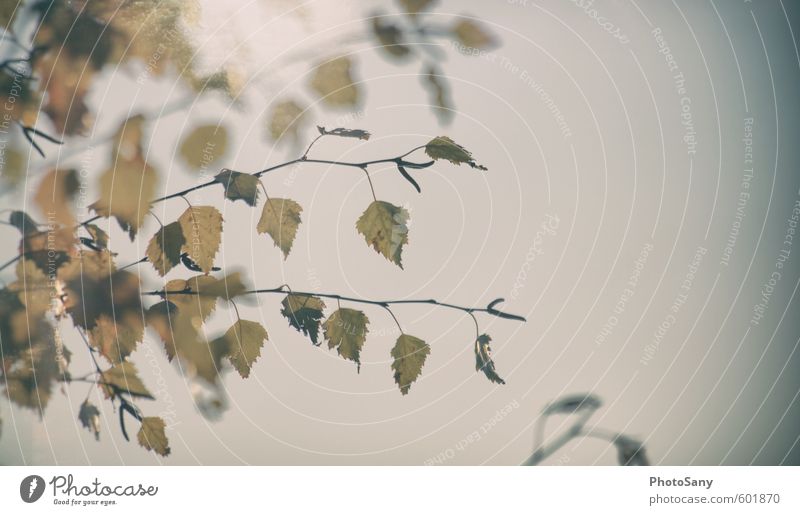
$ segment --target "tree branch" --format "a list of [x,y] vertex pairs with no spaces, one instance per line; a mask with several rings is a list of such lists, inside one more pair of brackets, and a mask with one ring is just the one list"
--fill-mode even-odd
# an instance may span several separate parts
[[[496,299],[484,308],[462,306],[439,301],[434,299],[407,299],[385,300],[372,300],[346,296],[338,294],[290,290],[285,284],[275,288],[247,290],[241,294],[288,294],[305,295],[351,302],[374,305],[387,308],[391,305],[406,304],[421,304],[432,305],[461,311],[468,314],[484,313],[501,318],[526,322],[525,318],[519,315],[508,313],[494,309],[494,306],[503,301],[503,298]],[[174,291],[159,290],[155,291],[141,292],[142,296],[159,296],[163,298],[168,295],[201,295],[201,292],[192,291],[187,289]]]

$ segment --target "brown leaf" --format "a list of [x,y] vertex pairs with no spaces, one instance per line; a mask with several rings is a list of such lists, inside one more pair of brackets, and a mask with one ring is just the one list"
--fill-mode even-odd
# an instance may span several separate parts
[[43,178],[34,197],[34,201],[40,210],[47,218],[49,224],[55,221],[66,227],[71,227],[75,225],[76,221],[73,211],[73,204],[74,198],[80,187],[75,169],[63,170],[54,169]]
[[213,269],[214,258],[219,249],[221,241],[223,219],[221,214],[214,206],[192,206],[185,211],[178,220],[182,229],[185,241],[183,249],[200,268],[207,274]]
[[137,439],[140,445],[148,450],[152,450],[158,454],[165,457],[169,455],[171,451],[168,440],[165,433],[166,424],[160,417],[144,417],[141,422],[141,427],[137,435]]
[[322,63],[317,66],[311,80],[311,87],[322,99],[325,103],[332,107],[353,107],[358,104],[360,92],[351,75],[352,65],[350,58],[343,56]]

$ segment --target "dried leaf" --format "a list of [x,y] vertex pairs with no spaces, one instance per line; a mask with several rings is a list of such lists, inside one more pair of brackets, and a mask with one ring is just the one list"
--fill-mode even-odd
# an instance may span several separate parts
[[182,229],[185,241],[182,250],[187,253],[196,264],[202,269],[206,275],[213,269],[214,258],[218,251],[221,243],[222,225],[223,219],[221,214],[214,206],[191,206],[181,215],[178,221]]
[[434,160],[445,159],[456,165],[463,163],[467,163],[470,167],[481,170],[487,170],[487,168],[476,163],[472,157],[471,153],[448,137],[446,136],[439,136],[430,141],[425,147],[426,154]]
[[95,435],[95,439],[99,441],[100,433],[100,411],[96,406],[87,400],[85,400],[80,407],[78,418],[84,428],[85,428]]
[[124,316],[117,315],[101,314],[95,321],[94,327],[88,331],[87,336],[91,346],[112,363],[120,363],[136,349],[138,343],[144,337],[144,324],[140,314],[127,310]]
[[407,394],[411,385],[418,377],[430,352],[430,347],[422,340],[413,336],[405,334],[401,334],[394,347],[391,351],[391,355],[394,359],[392,366],[395,381],[403,395]]
[[232,201],[241,200],[251,206],[255,206],[259,192],[258,188],[259,180],[257,176],[224,169],[214,177],[215,181],[222,185],[225,189],[225,197]]
[[358,104],[359,96],[359,90],[353,80],[351,73],[352,64],[350,58],[342,56],[318,65],[311,79],[311,87],[322,99],[325,103],[332,107],[353,107]]
[[75,225],[76,221],[73,211],[73,204],[74,198],[80,187],[76,171],[74,169],[64,170],[53,169],[41,181],[33,200],[42,213],[46,214],[49,224],[52,220],[70,228]]
[[256,322],[244,320],[239,320],[229,328],[227,332],[220,338],[221,342],[219,344],[226,349],[226,354],[234,368],[236,369],[242,378],[248,378],[253,364],[261,354],[261,349],[268,338],[267,332],[262,325]]
[[180,258],[183,248],[186,243],[185,237],[180,223],[176,221],[161,227],[157,233],[150,239],[146,251],[146,255],[148,259],[160,276],[164,276],[175,266],[180,262]]
[[324,337],[328,342],[328,349],[336,348],[339,355],[356,363],[360,370],[360,352],[365,342],[369,320],[362,311],[346,308],[340,308],[329,316],[323,325]]
[[225,127],[217,125],[203,125],[196,128],[182,140],[179,150],[181,156],[188,166],[197,170],[205,169],[213,163],[217,161],[225,155],[228,144],[228,134]]
[[331,130],[327,130],[326,128],[321,126],[317,126],[318,131],[322,135],[330,135],[343,137],[356,138],[362,140],[369,140],[371,134],[367,131],[359,129],[355,129],[337,128]]
[[282,306],[281,314],[288,319],[290,325],[310,338],[314,345],[318,345],[318,336],[321,318],[323,317],[324,303],[320,298],[314,296],[301,294],[293,294],[289,293],[282,302]]
[[257,232],[260,234],[266,233],[270,235],[276,245],[282,250],[285,259],[289,256],[301,219],[302,208],[298,203],[291,199],[269,198],[264,204],[260,220],[257,225]]
[[162,456],[168,456],[171,451],[169,445],[168,439],[165,433],[166,423],[159,417],[144,417],[141,422],[141,427],[137,435],[137,439],[140,445],[146,449],[151,450]]
[[154,197],[158,173],[139,156],[129,161],[119,159],[114,167],[105,171],[100,178],[100,199],[90,206],[98,215],[106,217],[114,216],[122,228],[128,230],[132,240],[143,223],[150,206],[150,200]]
[[408,241],[408,226],[409,214],[404,208],[396,206],[384,201],[373,201],[368,207],[356,223],[356,228],[364,237],[367,244],[390,261],[402,268],[401,256],[403,247]]
[[150,399],[155,399],[138,376],[138,372],[136,367],[132,362],[124,361],[101,373],[102,387],[107,397],[112,399],[117,393],[117,391],[136,397],[140,397]]
[[492,383],[505,384],[505,382],[496,372],[490,347],[491,337],[486,334],[482,334],[476,339],[474,348],[476,360],[476,371],[482,370],[486,376]]
[[88,224],[84,226],[87,231],[91,236],[95,246],[100,250],[107,249],[108,245],[109,238],[107,233],[94,224]]

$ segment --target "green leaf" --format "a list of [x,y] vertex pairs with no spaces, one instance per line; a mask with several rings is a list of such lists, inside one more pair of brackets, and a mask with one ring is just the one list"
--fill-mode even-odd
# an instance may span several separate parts
[[175,266],[180,263],[180,256],[183,248],[186,242],[182,227],[180,223],[176,221],[162,227],[151,239],[148,244],[146,251],[146,255],[148,259],[160,276],[164,276]]
[[345,359],[356,362],[360,371],[360,352],[365,342],[369,320],[362,311],[346,308],[340,308],[328,317],[323,325],[324,337],[328,342],[328,349],[337,348],[338,354]]
[[151,450],[162,456],[168,456],[171,451],[167,437],[165,433],[166,423],[159,417],[144,417],[141,422],[141,427],[137,434],[137,439],[140,445],[146,449]]
[[269,198],[264,204],[260,220],[257,225],[257,232],[260,234],[266,233],[270,235],[273,240],[275,245],[281,249],[284,255],[284,260],[288,257],[301,222],[301,216],[302,208],[298,203],[291,199]]
[[213,267],[214,258],[220,248],[223,219],[221,214],[214,206],[192,206],[185,211],[178,220],[183,233],[185,242],[182,248],[201,269],[207,275]]
[[486,334],[482,334],[476,339],[474,348],[476,360],[476,371],[482,370],[486,376],[492,383],[505,384],[505,382],[496,372],[490,347],[491,337]]
[[116,395],[116,389],[135,397],[154,399],[153,395],[149,392],[139,377],[136,367],[132,362],[124,361],[101,373],[101,377],[102,385],[107,397],[112,398]]
[[85,428],[95,435],[95,439],[99,441],[100,431],[100,412],[98,408],[87,400],[85,400],[80,407],[78,418],[84,428]]
[[357,230],[364,236],[365,240],[374,250],[402,268],[401,256],[403,247],[408,241],[408,230],[407,223],[409,219],[409,214],[404,208],[396,206],[384,201],[373,201],[368,207],[356,223]]
[[203,169],[208,167],[212,163],[223,157],[227,149],[228,137],[227,131],[224,127],[216,125],[204,125],[196,128],[188,135],[183,139],[180,145],[180,154],[184,161],[191,167],[195,169]]
[[403,395],[407,394],[411,385],[418,377],[430,351],[430,347],[422,340],[413,336],[405,334],[401,334],[394,347],[391,351],[391,355],[394,359],[392,366],[395,381]]
[[320,135],[330,135],[342,137],[354,138],[362,140],[369,140],[371,134],[367,131],[359,129],[355,129],[337,128],[331,130],[327,130],[326,128],[321,126],[317,126]]
[[312,89],[321,97],[323,102],[332,107],[353,107],[357,105],[359,97],[359,90],[353,80],[351,73],[352,63],[349,57],[342,56],[322,63],[317,66],[310,83]]
[[487,168],[476,163],[472,157],[471,153],[463,147],[459,145],[447,136],[440,136],[435,138],[425,145],[425,153],[434,160],[445,159],[456,165],[463,163],[467,164],[471,167],[480,170],[487,170]]
[[326,308],[324,302],[319,298],[314,296],[302,294],[290,294],[282,301],[282,307],[281,314],[288,319],[290,325],[310,338],[314,345],[318,345],[318,336],[320,324],[320,320],[323,316],[323,310]]
[[262,325],[256,322],[244,320],[240,320],[233,324],[222,337],[218,339],[227,351],[226,354],[234,368],[238,371],[242,378],[248,378],[253,364],[261,354],[261,349],[268,338],[268,333]]
[[252,175],[234,171],[228,169],[224,169],[214,177],[215,181],[221,184],[225,189],[225,196],[231,201],[242,200],[250,206],[255,206],[259,194],[258,187],[259,181],[257,177]]

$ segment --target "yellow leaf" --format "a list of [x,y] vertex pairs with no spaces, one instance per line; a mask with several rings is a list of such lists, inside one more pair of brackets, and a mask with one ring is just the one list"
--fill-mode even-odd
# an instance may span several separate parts
[[149,261],[162,277],[180,262],[181,250],[186,242],[181,225],[177,222],[173,222],[165,226],[161,227],[159,231],[152,237],[148,244],[146,251],[146,255]]
[[52,219],[66,227],[75,226],[76,221],[73,211],[73,200],[80,187],[75,170],[62,170],[54,169],[45,176],[40,183],[34,198],[34,202],[47,217],[49,224]]
[[118,159],[115,166],[105,171],[100,178],[100,199],[90,206],[101,216],[107,217],[114,216],[122,228],[128,230],[132,239],[143,223],[156,189],[157,172],[139,156],[130,161]]
[[228,134],[225,127],[217,125],[205,125],[197,127],[188,135],[183,139],[180,145],[180,154],[184,161],[191,167],[195,169],[204,169],[224,156],[226,152],[228,143]]
[[407,223],[409,219],[409,214],[405,209],[383,201],[374,201],[368,207],[356,223],[356,228],[364,237],[366,241],[374,250],[402,268],[401,257],[403,247],[408,241],[408,232]]
[[124,361],[101,373],[102,386],[105,393],[108,398],[113,398],[116,394],[118,390],[131,396],[152,399],[154,398],[142,381],[138,376],[138,372],[136,367],[132,362]]
[[248,378],[253,364],[261,354],[261,349],[268,338],[268,334],[262,325],[256,322],[244,320],[239,320],[229,328],[227,332],[219,340],[221,346],[226,349],[226,354],[233,366],[243,378]]
[[194,206],[187,209],[178,220],[182,229],[185,241],[183,249],[200,268],[207,275],[213,267],[214,258],[220,246],[223,220],[220,212],[212,206]]
[[331,314],[323,324],[324,336],[328,343],[329,349],[336,348],[339,355],[358,364],[360,369],[360,353],[365,342],[369,320],[367,316],[361,311],[347,308],[341,308]]
[[273,141],[277,141],[285,138],[297,139],[300,131],[305,122],[305,110],[298,104],[290,99],[279,103],[275,105],[271,112],[268,124],[268,134]]
[[255,206],[259,192],[258,188],[259,180],[256,176],[226,169],[224,169],[213,178],[225,188],[225,197],[233,201],[242,200],[250,206]]
[[482,50],[487,50],[496,46],[496,42],[492,35],[488,32],[480,25],[474,21],[465,19],[456,23],[452,30],[454,35],[459,41],[463,45],[469,48],[474,48]]
[[306,335],[310,337],[314,345],[317,345],[320,320],[323,316],[323,310],[326,308],[324,302],[319,298],[314,296],[302,294],[289,294],[282,302],[282,307],[281,314],[288,319],[291,326]]
[[392,365],[395,381],[403,395],[407,394],[411,385],[418,377],[430,351],[430,347],[422,340],[413,336],[405,334],[401,334],[390,354],[394,359]]
[[311,88],[321,97],[324,102],[333,107],[352,107],[357,105],[359,97],[359,88],[354,84],[351,72],[352,64],[349,57],[338,57],[317,66],[311,81]]
[[169,455],[171,451],[169,445],[168,439],[165,433],[166,424],[160,417],[144,417],[141,422],[141,427],[137,435],[137,439],[140,445],[148,450],[152,450],[158,454],[165,457]]
[[487,168],[476,163],[470,152],[446,136],[440,136],[435,138],[425,145],[425,153],[434,160],[445,159],[454,164],[459,165],[464,162],[473,168],[486,171]]
[[138,342],[142,340],[144,332],[143,322],[140,314],[129,311],[122,316],[118,315],[101,314],[95,321],[95,325],[87,334],[90,344],[112,363],[120,363],[135,350]]
[[268,233],[272,238],[276,246],[280,247],[286,259],[291,249],[301,220],[302,207],[292,199],[269,198],[265,203],[263,208],[261,217],[257,225],[257,230],[259,234]]

